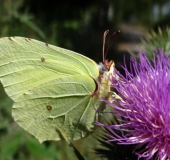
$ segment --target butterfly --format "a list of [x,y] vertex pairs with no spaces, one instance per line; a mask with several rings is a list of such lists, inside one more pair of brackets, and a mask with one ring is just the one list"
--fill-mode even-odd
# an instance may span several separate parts
[[[114,63],[111,61],[104,60],[104,63],[98,64],[92,60],[78,53],[41,42],[33,39],[21,37],[6,37],[0,39],[0,79],[7,94],[13,101],[12,115],[17,124],[33,135],[41,142],[48,140],[62,140],[60,139],[76,140],[89,135],[95,129],[94,121],[98,120],[100,116],[99,110],[104,110],[104,104],[100,100],[100,98],[108,98],[110,89],[108,77],[109,74],[113,74]],[[106,37],[107,32],[105,32]]]

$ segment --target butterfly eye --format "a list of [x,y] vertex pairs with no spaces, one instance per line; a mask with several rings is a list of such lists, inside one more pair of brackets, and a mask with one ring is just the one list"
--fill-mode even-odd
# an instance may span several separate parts
[[99,63],[98,66],[98,68],[100,72],[104,72],[108,70],[107,69],[106,67],[103,63]]
[[46,105],[47,110],[50,110],[48,111],[52,110],[52,106],[48,105],[47,107]]

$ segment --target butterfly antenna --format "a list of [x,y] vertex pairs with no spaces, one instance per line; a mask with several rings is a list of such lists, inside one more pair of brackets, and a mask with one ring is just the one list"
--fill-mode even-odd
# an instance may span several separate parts
[[[107,49],[106,49],[106,52],[103,54],[103,62],[106,58],[108,52],[108,50],[110,48],[111,42],[113,41],[113,38],[114,36],[120,33],[120,30],[117,31],[113,33],[108,44]],[[105,35],[105,33],[104,34],[106,39],[106,36],[108,32],[106,33],[106,35]],[[105,39],[104,40],[105,41]],[[106,31],[105,32],[106,32]],[[105,43],[105,42],[104,42]]]
[[103,60],[103,64],[105,60],[106,55],[105,57],[105,47],[106,37],[109,31],[110,30],[106,30],[103,35],[103,46],[102,50]]

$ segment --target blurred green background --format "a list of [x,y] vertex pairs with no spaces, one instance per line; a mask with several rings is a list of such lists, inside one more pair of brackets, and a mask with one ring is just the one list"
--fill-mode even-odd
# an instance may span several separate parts
[[[112,33],[117,30],[121,30],[121,33],[114,38],[113,43],[109,49],[108,58],[113,60],[118,68],[123,59],[123,54],[127,54],[129,50],[136,52],[139,50],[138,45],[140,45],[140,39],[145,36],[147,32],[153,29],[157,31],[158,26],[165,27],[170,25],[170,1],[166,0],[131,0],[127,1],[123,0],[95,0],[91,1],[85,0],[74,0],[70,1],[66,0],[0,0],[0,37],[13,36],[20,36],[32,38],[40,40],[50,44],[56,45],[68,49],[72,50],[87,56],[98,62],[102,61],[102,52],[103,34],[105,30],[110,29],[110,35],[108,35],[107,42]],[[5,93],[1,85],[0,86],[0,160],[74,160],[76,158],[69,146],[64,142],[47,142],[40,144],[37,140],[22,129],[15,123],[11,115],[12,102]],[[94,137],[90,136],[89,137],[73,143],[78,149],[85,159],[89,160],[94,159],[99,159],[93,152],[92,148],[98,145]]]

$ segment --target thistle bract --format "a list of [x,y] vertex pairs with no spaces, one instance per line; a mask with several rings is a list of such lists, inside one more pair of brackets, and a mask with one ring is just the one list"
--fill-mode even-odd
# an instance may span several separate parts
[[[109,77],[112,84],[112,87],[116,89],[121,99],[117,99],[113,97],[114,103],[104,100],[108,104],[114,108],[113,114],[117,119],[119,123],[109,124],[102,124],[98,122],[95,124],[103,126],[109,130],[109,132],[104,134],[108,137],[108,141],[113,141],[119,144],[129,145],[130,144],[136,144],[137,150],[134,151],[137,156],[138,154],[138,159],[143,158],[147,160],[154,158],[162,160],[170,159],[170,60],[166,54],[162,50],[158,50],[153,57],[152,61],[149,61],[145,53],[139,53],[139,63],[133,58],[131,58],[130,66],[130,70],[127,69],[126,65],[123,67],[125,72],[125,76],[122,76],[116,69],[113,77]],[[118,132],[122,132],[121,136]]]

